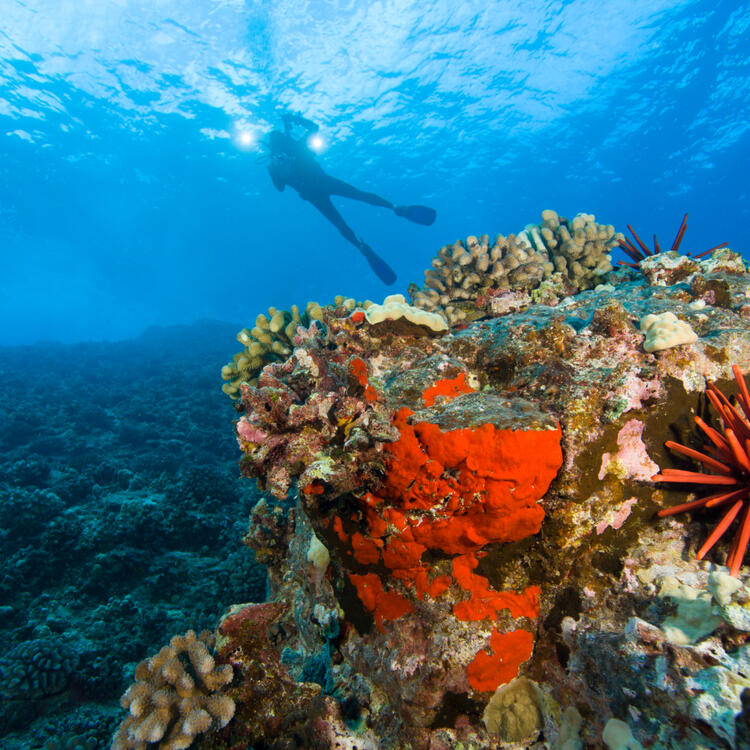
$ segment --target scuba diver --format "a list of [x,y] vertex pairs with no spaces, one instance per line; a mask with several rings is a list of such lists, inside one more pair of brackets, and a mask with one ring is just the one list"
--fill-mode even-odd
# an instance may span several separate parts
[[[329,198],[333,195],[340,196],[393,210],[396,215],[422,225],[431,225],[437,216],[434,209],[424,206],[396,206],[378,195],[360,190],[343,181],[329,175],[320,167],[306,143],[307,137],[319,130],[316,124],[298,114],[283,116],[284,131],[274,130],[269,134],[268,145],[270,153],[269,173],[276,190],[283,191],[286,185],[293,187],[302,199],[311,203],[336,227],[343,236],[361,252],[377,276],[388,286],[396,281],[396,274],[385,261],[372,250],[346,223]],[[304,134],[297,140],[292,135],[294,126],[304,127]]]

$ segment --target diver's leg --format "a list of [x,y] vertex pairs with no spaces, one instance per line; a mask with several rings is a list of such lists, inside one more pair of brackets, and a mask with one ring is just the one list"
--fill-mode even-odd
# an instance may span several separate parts
[[349,198],[370,204],[371,205],[394,209],[394,205],[376,194],[360,190],[345,182],[336,178],[329,176],[326,182],[326,188],[329,194]]
[[339,179],[327,176],[326,185],[326,190],[331,194],[354,199],[373,205],[388,208],[394,211],[396,215],[418,224],[427,225],[434,223],[436,216],[435,210],[426,206],[414,205],[397,206],[376,194],[362,191]]
[[328,196],[320,196],[312,200],[308,199],[340,232],[343,236],[361,252],[376,275],[387,285],[393,284],[396,280],[396,274],[384,260],[379,256],[362,240],[358,239],[353,231],[346,223],[343,218],[333,205]]
[[360,249],[360,241],[356,236],[352,229],[348,226],[341,215],[331,202],[329,196],[320,196],[310,201],[340,232],[345,239]]

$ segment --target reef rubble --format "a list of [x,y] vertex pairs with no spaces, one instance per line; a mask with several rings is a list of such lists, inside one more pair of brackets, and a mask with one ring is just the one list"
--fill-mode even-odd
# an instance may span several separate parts
[[[490,281],[466,286],[474,289],[445,318],[453,327],[421,325],[417,309],[410,321],[369,320],[360,304],[317,306],[315,319],[290,331],[290,355],[267,363],[254,381],[236,384],[241,471],[268,494],[253,509],[245,542],[268,569],[269,601],[232,607],[219,626],[216,663],[234,665],[235,677],[224,691],[237,707],[228,726],[197,738],[196,747],[334,750],[741,748],[750,746],[750,570],[745,566],[733,577],[724,565],[730,541],[721,539],[703,561],[694,555],[716,517],[708,511],[659,519],[658,512],[685,500],[694,487],[663,484],[657,474],[669,467],[691,468],[691,458],[670,452],[664,442],[698,445],[694,414],[713,422],[703,394],[707,381],[735,393],[731,365],[750,373],[750,276],[741,257],[724,247],[705,258],[678,259],[675,252],[647,256],[640,264],[613,270],[607,252],[618,240],[612,228],[597,225],[589,214],[574,225],[583,238],[599,243],[574,276],[552,278],[557,271],[538,258],[554,232],[529,229],[536,257],[543,266],[532,289],[506,285],[494,291]],[[440,300],[432,294],[427,308],[441,315]],[[548,211],[544,221],[569,225]],[[481,246],[471,263],[482,265]]]

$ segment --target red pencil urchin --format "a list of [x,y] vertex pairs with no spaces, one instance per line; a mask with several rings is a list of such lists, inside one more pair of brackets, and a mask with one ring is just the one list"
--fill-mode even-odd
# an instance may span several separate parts
[[716,473],[695,472],[673,469],[665,469],[652,477],[652,481],[721,486],[721,491],[700,499],[659,511],[658,515],[662,517],[702,507],[710,508],[730,505],[729,509],[698,551],[697,558],[702,559],[739,515],[739,524],[727,560],[731,575],[737,577],[750,537],[750,395],[739,367],[734,364],[732,368],[738,387],[737,399],[742,414],[713,383],[707,384],[705,393],[721,419],[722,427],[721,431],[712,428],[696,415],[695,422],[709,440],[704,453],[671,441],[665,443],[666,447],[702,463],[704,468]]
[[[623,251],[631,258],[633,262],[620,261],[618,265],[623,265],[638,269],[640,262],[653,255],[660,254],[662,250],[658,242],[656,235],[653,236],[654,246],[653,251],[644,243],[628,223],[627,227],[633,236],[637,244],[626,238],[619,239],[618,243]],[[669,251],[678,251],[687,227],[687,220],[688,216],[687,212],[684,216],[672,245]],[[723,243],[697,254],[691,257],[698,258],[708,255],[717,249],[725,247],[729,244],[726,242]]]

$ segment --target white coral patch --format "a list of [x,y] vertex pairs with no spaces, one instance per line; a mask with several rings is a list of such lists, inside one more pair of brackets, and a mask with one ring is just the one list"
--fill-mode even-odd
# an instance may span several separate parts
[[365,312],[366,320],[372,325],[389,320],[397,320],[403,318],[416,325],[426,327],[433,331],[449,330],[444,318],[437,313],[429,312],[412,306],[407,303],[404,296],[400,294],[394,294],[386,297],[382,305],[374,304],[370,305]]
[[688,323],[679,319],[671,311],[659,314],[650,314],[643,317],[640,322],[640,329],[645,335],[643,347],[646,352],[660,351],[682,345],[694,343],[699,338]]

